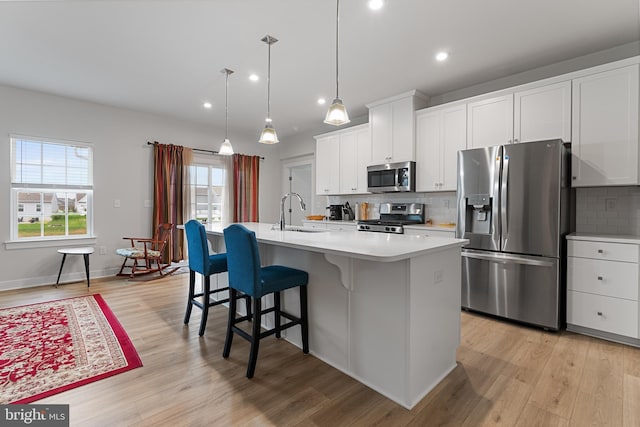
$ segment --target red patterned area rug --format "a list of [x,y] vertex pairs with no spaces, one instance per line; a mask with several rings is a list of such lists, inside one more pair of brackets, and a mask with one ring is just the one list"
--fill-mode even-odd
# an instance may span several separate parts
[[0,309],[0,404],[14,403],[25,404],[86,384],[142,366],[141,360],[125,331],[100,295],[86,296],[16,307]]

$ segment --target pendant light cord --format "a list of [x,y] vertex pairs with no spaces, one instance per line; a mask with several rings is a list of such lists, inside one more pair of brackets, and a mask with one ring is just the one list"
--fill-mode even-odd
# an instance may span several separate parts
[[228,88],[229,70],[225,70],[226,78],[225,100],[225,140],[228,140]]
[[339,58],[338,51],[339,29],[339,0],[336,0],[336,55],[336,98],[339,98],[339,86],[338,79],[339,75],[338,71],[339,67],[338,64]]
[[267,79],[268,89],[268,105],[267,118],[269,122],[271,121],[270,114],[270,66],[271,56],[270,52],[271,46],[271,39],[268,35],[268,41],[267,39],[268,47],[268,75]]

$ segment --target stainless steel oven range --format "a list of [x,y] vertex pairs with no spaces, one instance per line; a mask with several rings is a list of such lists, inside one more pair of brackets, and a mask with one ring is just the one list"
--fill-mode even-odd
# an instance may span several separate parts
[[380,219],[361,220],[357,222],[357,231],[381,232],[400,234],[404,233],[404,225],[415,224],[424,224],[425,220],[424,204],[418,203],[380,203]]

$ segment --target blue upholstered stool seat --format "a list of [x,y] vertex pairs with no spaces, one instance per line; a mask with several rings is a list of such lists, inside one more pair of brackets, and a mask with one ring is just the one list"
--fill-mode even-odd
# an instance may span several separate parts
[[260,271],[260,282],[262,289],[262,295],[269,294],[275,292],[282,291],[286,289],[299,286],[308,282],[308,273],[304,271],[279,265],[272,265],[270,266],[262,267]]
[[[210,295],[229,290],[229,287],[217,288],[212,290],[210,284],[210,276],[227,271],[227,254],[209,254],[205,229],[203,225],[196,220],[190,220],[185,225],[185,231],[187,236],[189,267],[190,271],[189,292],[187,307],[184,320],[184,324],[188,324],[190,317],[193,305],[197,306],[203,310],[199,332],[200,337],[204,334],[207,321],[209,307],[229,302],[229,298],[220,299],[211,301]],[[195,293],[195,273],[199,273],[204,277],[203,292]],[[246,298],[246,302],[248,313],[250,313],[250,298],[245,295],[240,295],[239,298]],[[198,300],[202,297],[202,301]]]
[[[230,294],[229,317],[223,357],[229,357],[234,332],[252,343],[246,377],[252,378],[255,371],[260,339],[275,334],[279,339],[282,330],[298,325],[301,325],[302,334],[303,353],[309,353],[308,340],[307,295],[308,273],[298,269],[277,265],[261,267],[260,256],[255,233],[240,224],[232,224],[224,230],[224,235],[227,254]],[[251,319],[250,315],[239,318],[236,317],[236,300],[235,296],[238,290],[251,297],[253,302],[252,334],[248,333],[236,326],[240,322]],[[298,317],[280,309],[280,292],[292,288],[299,288],[300,304],[300,316]],[[274,312],[274,328],[261,332],[261,315]],[[273,294],[274,306],[263,310],[261,298],[268,294]],[[282,316],[289,322],[282,324]]]

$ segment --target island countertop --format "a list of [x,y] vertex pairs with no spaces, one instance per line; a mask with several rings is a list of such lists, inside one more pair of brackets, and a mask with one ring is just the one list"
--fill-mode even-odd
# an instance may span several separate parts
[[[302,228],[303,231],[279,230],[277,225],[262,223],[248,222],[241,224],[255,232],[257,241],[274,245],[302,249],[310,251],[351,257],[370,261],[393,262],[464,245],[469,240],[415,235],[353,231],[309,230]],[[214,235],[222,235],[227,225],[219,224],[205,224],[207,233]]]

